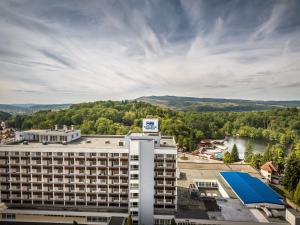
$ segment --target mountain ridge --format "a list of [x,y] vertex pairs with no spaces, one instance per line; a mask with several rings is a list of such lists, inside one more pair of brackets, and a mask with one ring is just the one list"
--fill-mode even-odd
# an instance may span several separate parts
[[157,106],[179,110],[184,111],[238,111],[256,111],[267,110],[275,108],[281,108],[300,107],[300,100],[285,100],[281,101],[273,100],[252,100],[236,99],[214,98],[205,98],[191,97],[175,96],[166,95],[162,96],[143,96],[136,99],[138,101],[146,102]]

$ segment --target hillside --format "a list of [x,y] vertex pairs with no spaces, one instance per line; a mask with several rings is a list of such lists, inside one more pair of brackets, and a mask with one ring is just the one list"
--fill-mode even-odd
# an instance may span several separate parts
[[4,121],[8,120],[11,116],[12,115],[6,112],[0,111],[0,122],[3,121]]
[[0,104],[0,111],[7,112],[13,114],[28,114],[36,112],[42,110],[57,110],[69,108],[70,104]]
[[249,111],[256,111],[269,110],[274,108],[295,107],[300,107],[300,101],[257,101],[253,100],[231,99],[205,98],[187,97],[169,96],[144,96],[135,100],[152,104],[158,106],[177,110],[186,111],[201,111],[205,112],[214,111],[234,111],[238,112]]

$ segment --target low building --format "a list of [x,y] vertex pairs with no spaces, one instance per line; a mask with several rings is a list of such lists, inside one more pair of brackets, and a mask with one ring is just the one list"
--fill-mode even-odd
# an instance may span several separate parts
[[269,183],[278,184],[279,184],[280,180],[280,175],[279,177],[278,169],[277,165],[276,165],[271,161],[269,162],[267,162],[261,166],[260,171],[263,176],[267,179]]
[[80,130],[75,130],[72,125],[70,130],[66,125],[63,129],[57,129],[57,125],[54,130],[49,129],[47,130],[39,130],[17,131],[15,133],[15,141],[18,142],[24,141],[37,142],[41,142],[45,144],[62,143],[68,143],[76,140],[80,138],[81,134]]
[[[275,224],[287,225],[287,222],[283,219],[285,216],[285,209],[281,201],[279,207],[271,208],[267,208],[262,205],[257,204],[258,208],[245,204],[245,199],[240,197],[234,186],[229,184],[220,173],[225,172],[235,172],[239,173],[240,171],[258,180],[262,179],[261,173],[249,165],[245,164],[204,163],[196,163],[178,162],[177,167],[181,173],[177,181],[177,210],[175,218],[176,222],[181,225],[193,224],[197,225],[202,224],[216,224],[231,225],[235,224],[244,225]],[[238,180],[233,179],[237,186],[245,186]],[[268,198],[263,201],[270,202]],[[244,193],[248,193],[246,189]]]
[[252,208],[257,208],[280,209],[285,209],[285,205],[282,197],[272,189],[260,180],[260,179],[253,177],[247,173],[239,172],[224,171],[219,173],[224,180],[232,189],[239,198],[247,207]]

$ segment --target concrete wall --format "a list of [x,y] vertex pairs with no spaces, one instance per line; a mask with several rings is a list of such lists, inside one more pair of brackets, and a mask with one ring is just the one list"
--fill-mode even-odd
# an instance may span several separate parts
[[140,182],[139,213],[139,224],[152,225],[154,224],[154,140],[140,140],[140,147],[139,151],[140,159],[139,161],[140,165]]
[[293,209],[286,209],[286,220],[292,225],[300,225],[300,213]]
[[72,217],[54,216],[35,215],[16,214],[16,221],[20,221],[24,222],[28,221],[29,222],[35,222],[33,221],[40,222],[44,222],[61,223],[71,223],[72,225],[73,221],[76,221],[78,223],[86,224],[87,222],[86,217]]
[[270,180],[269,176],[268,178],[269,172],[264,170],[260,170],[261,174],[268,180]]

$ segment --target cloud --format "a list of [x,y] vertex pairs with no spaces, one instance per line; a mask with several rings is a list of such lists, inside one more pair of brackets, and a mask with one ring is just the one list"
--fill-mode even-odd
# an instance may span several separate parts
[[32,102],[43,103],[81,102],[102,99],[128,99],[146,95],[187,95],[203,97],[262,99],[299,99],[300,94],[296,87],[287,88],[278,86],[298,84],[300,80],[299,74],[300,44],[300,17],[298,13],[300,6],[298,1],[247,0],[243,1],[178,0],[154,1],[148,0],[135,2],[131,0],[121,1],[74,1],[72,5],[67,1],[48,1],[47,3],[31,0],[23,1],[0,1],[0,25],[1,29],[0,44],[0,102],[7,103]]
[[282,85],[276,86],[279,88],[300,88],[300,82],[292,82],[294,83],[290,83]]
[[47,50],[39,50],[42,54],[51,59],[57,62],[62,65],[67,67],[72,68],[74,67],[71,62],[70,62],[57,54],[53,52],[51,52]]

